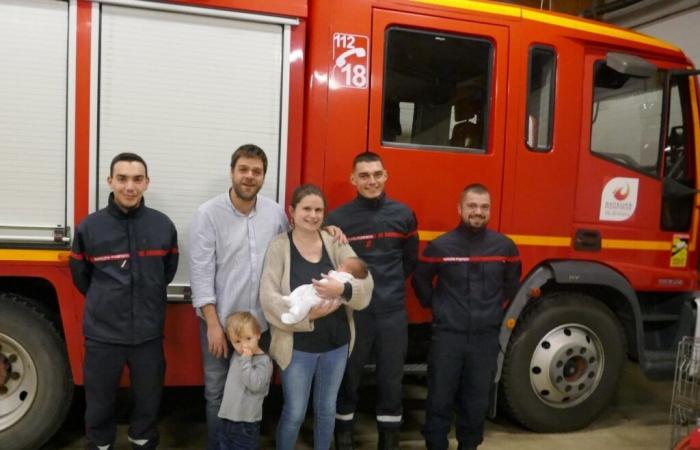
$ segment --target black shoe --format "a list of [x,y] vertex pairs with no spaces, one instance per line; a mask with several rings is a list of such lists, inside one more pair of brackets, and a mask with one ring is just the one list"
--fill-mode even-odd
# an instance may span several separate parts
[[399,430],[385,430],[379,432],[379,437],[377,449],[380,450],[399,450]]
[[352,431],[336,431],[334,435],[335,445],[335,450],[353,450],[352,435]]
[[468,446],[464,444],[460,443],[458,445],[458,450],[477,450],[477,446]]

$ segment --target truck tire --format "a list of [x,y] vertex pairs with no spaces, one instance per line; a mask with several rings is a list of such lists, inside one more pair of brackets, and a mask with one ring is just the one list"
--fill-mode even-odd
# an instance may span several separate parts
[[41,447],[56,431],[62,423],[71,404],[73,389],[72,377],[63,340],[53,324],[33,306],[30,300],[13,294],[0,293],[0,438],[0,449],[36,449]]
[[558,292],[543,297],[530,307],[519,320],[506,352],[500,386],[501,404],[509,416],[524,427],[537,432],[563,432],[581,429],[591,423],[606,407],[616,392],[625,359],[625,336],[617,319],[604,304],[585,294]]

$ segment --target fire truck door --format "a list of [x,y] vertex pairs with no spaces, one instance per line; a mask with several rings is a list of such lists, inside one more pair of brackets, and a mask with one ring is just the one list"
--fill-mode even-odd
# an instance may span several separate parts
[[[669,75],[668,66],[656,61],[648,61],[637,56],[599,51],[589,53],[585,60],[584,97],[591,100],[583,105],[582,129],[591,131],[582,135],[581,144],[575,222],[576,229],[597,230],[600,236],[600,248],[576,248],[581,252],[599,257],[620,267],[631,267],[628,275],[635,286],[643,290],[688,287],[690,272],[681,270],[689,267],[688,248],[695,246],[690,231],[692,219],[693,195],[672,195],[664,187],[671,179],[682,188],[695,187],[694,159],[688,150],[692,148],[692,114],[689,101],[691,88],[688,78],[672,79],[668,98],[664,100],[664,86]],[[636,73],[620,72],[615,62],[620,59]],[[664,103],[669,100],[668,114],[664,114]]]
[[440,232],[453,228],[457,221],[456,208],[461,190],[469,183],[483,183],[490,189],[493,206],[491,225],[499,228],[506,103],[506,75],[508,56],[508,28],[504,26],[382,10],[374,10],[371,52],[371,75],[369,149],[383,155],[389,174],[389,194],[412,206],[418,215],[423,240],[435,237],[428,230]]
[[0,1],[0,108],[0,153],[2,157],[0,168],[0,245],[30,246],[64,246],[68,241],[67,220],[73,216],[66,211],[72,204],[72,199],[68,199],[67,172],[71,166],[68,151],[67,119],[68,101],[68,2],[42,0]]

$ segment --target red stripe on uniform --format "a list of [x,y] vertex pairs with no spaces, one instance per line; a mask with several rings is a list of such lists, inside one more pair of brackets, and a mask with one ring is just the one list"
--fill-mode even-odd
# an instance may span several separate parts
[[82,254],[71,252],[70,257],[76,260],[80,260],[80,261],[84,260],[84,256]]
[[171,253],[175,254],[179,253],[177,248],[171,248],[173,249],[161,250],[143,250],[138,252],[139,256],[164,256]]
[[[119,260],[130,259],[130,253],[123,253],[121,254],[117,254],[94,256],[88,256],[87,259],[91,262],[101,262]],[[177,248],[171,248],[173,249],[161,250],[142,250],[138,252],[138,255],[142,257],[163,256],[171,253],[175,254],[179,253]],[[79,260],[83,259],[83,255],[75,254],[71,254],[72,257]]]
[[504,256],[468,256],[462,257],[457,256],[439,257],[430,257],[421,255],[418,259],[422,262],[431,263],[456,262],[505,262],[503,263],[512,262],[516,262],[520,260],[519,256],[506,257]]
[[349,242],[361,241],[365,241],[374,239],[391,238],[404,239],[408,238],[417,234],[417,230],[414,230],[408,233],[392,232],[384,232],[380,233],[363,235],[353,236],[347,238]]
[[100,262],[117,260],[128,259],[131,257],[128,253],[124,253],[122,254],[116,254],[108,255],[94,256],[88,257],[89,261],[92,262]]

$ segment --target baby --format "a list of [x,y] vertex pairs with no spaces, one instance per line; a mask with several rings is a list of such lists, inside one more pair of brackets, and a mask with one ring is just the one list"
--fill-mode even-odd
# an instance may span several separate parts
[[[282,322],[286,324],[294,324],[299,322],[307,316],[311,308],[319,304],[322,300],[317,294],[313,284],[305,284],[298,287],[287,296],[284,296],[283,299],[289,307],[289,312],[281,315]],[[328,272],[328,277],[343,283],[349,282],[353,279],[365,279],[368,275],[368,271],[366,263],[361,259],[357,257],[349,257],[342,261],[336,270],[332,270]],[[328,282],[325,278],[319,282]]]

